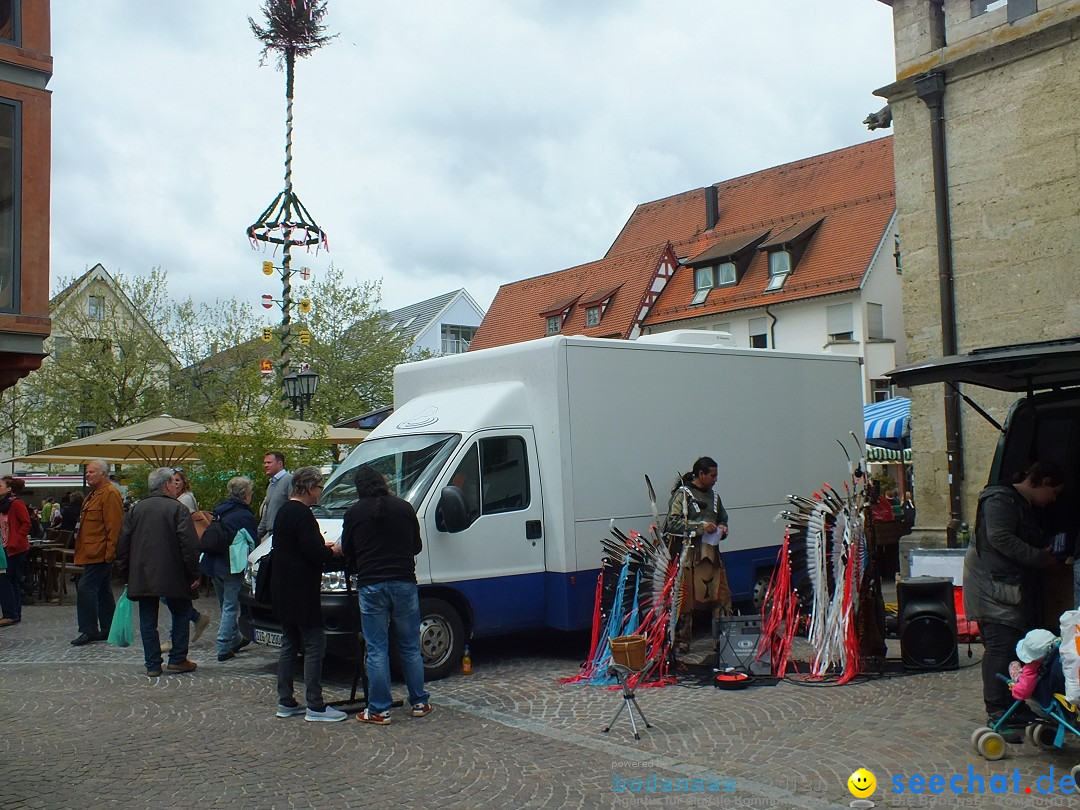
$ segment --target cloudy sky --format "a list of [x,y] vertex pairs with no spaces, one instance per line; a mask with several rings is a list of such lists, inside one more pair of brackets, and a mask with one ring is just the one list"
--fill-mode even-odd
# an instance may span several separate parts
[[[877,0],[367,0],[330,0],[326,23],[339,37],[297,66],[293,188],[329,236],[330,253],[293,256],[317,272],[331,261],[353,279],[383,279],[383,304],[388,310],[463,286],[486,308],[501,284],[601,258],[636,204],[877,137],[859,122],[884,103],[871,93],[894,78],[891,9]],[[247,16],[261,17],[259,0],[67,0],[52,3],[53,99],[52,272],[54,283],[101,262],[108,270],[138,275],[163,266],[174,297],[257,299],[276,284],[261,273],[262,254],[251,249],[244,232],[283,187],[284,76],[271,65],[259,67],[259,45],[249,31]]]

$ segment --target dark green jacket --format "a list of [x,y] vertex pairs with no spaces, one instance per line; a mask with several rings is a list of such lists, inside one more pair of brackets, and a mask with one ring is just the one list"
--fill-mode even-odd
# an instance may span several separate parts
[[1036,592],[1038,585],[1038,571],[1051,563],[1033,509],[1024,497],[1011,485],[989,486],[980,493],[974,538],[965,556],[963,589],[965,614],[968,619],[1011,626],[1026,632],[1034,626]]

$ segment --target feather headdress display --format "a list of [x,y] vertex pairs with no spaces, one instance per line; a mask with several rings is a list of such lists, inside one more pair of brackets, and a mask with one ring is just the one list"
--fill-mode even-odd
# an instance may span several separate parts
[[631,674],[626,680],[631,688],[640,685],[660,686],[673,682],[670,672],[670,654],[674,638],[673,618],[677,618],[686,560],[686,553],[673,557],[662,537],[653,486],[646,475],[646,481],[652,506],[653,523],[648,535],[620,530],[611,519],[610,536],[600,540],[603,553],[595,598],[590,653],[579,674],[563,682],[614,685],[618,681],[608,670],[612,662],[610,640],[625,635],[646,635],[646,664],[641,672]]
[[865,531],[865,516],[868,498],[863,475],[864,461],[860,456],[857,465],[844,448],[852,481],[845,482],[843,496],[827,482],[810,498],[799,495],[788,495],[789,507],[777,517],[787,523],[779,558],[766,594],[759,657],[769,653],[774,676],[783,676],[791,657],[791,647],[798,628],[805,626],[812,651],[809,676],[821,679],[831,672],[838,673],[840,684],[849,681],[861,671],[862,665],[856,628],[856,613],[860,589],[867,572],[868,549]]

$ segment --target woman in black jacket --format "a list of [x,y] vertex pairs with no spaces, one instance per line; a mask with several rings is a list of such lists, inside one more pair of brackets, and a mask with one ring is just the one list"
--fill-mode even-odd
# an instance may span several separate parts
[[[321,612],[320,586],[324,568],[340,550],[340,545],[327,546],[310,507],[316,503],[323,488],[323,476],[316,467],[303,467],[293,473],[289,500],[279,508],[274,520],[272,545],[271,594],[273,612],[282,625],[283,639],[278,665],[278,717],[287,717],[303,713],[308,722],[335,722],[345,719],[346,714],[324,703],[321,686],[321,672],[326,643]],[[295,658],[302,648],[304,653],[304,672],[307,707],[299,706],[293,695]]]

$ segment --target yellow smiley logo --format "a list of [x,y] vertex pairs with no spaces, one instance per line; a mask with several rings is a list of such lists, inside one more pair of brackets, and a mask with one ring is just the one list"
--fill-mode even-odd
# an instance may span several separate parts
[[849,778],[847,783],[850,793],[857,798],[865,798],[873,794],[876,788],[876,779],[874,774],[864,768],[858,768]]

